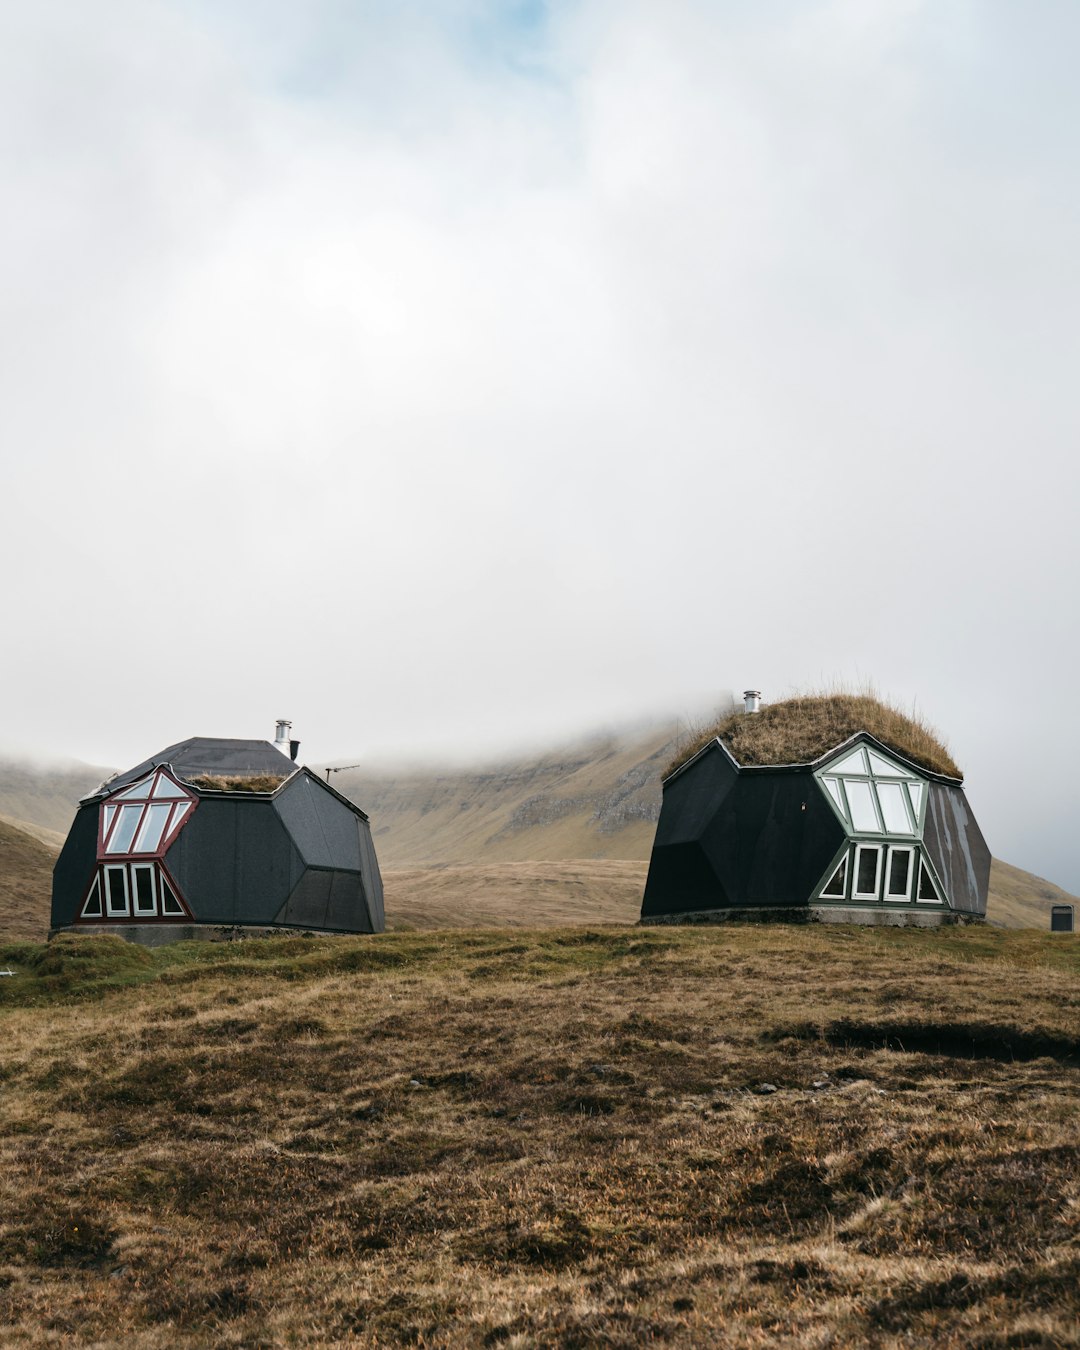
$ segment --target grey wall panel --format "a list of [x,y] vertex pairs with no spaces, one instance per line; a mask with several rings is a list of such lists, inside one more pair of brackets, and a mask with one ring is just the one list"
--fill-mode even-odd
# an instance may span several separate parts
[[930,783],[924,831],[924,846],[948,892],[948,898],[953,909],[965,913],[985,916],[986,910],[991,860],[990,851],[968,804],[963,789],[938,783]]
[[293,926],[324,929],[333,875],[330,871],[308,869],[289,898],[285,911],[284,923]]
[[51,922],[52,927],[64,927],[74,922],[81,902],[91,882],[96,867],[99,803],[82,806],[78,811],[64,845],[54,866],[52,895]]
[[307,865],[360,871],[361,857],[355,822],[358,818],[352,810],[323,787],[319,781],[302,773],[285,786],[274,798],[275,807]]
[[331,930],[370,932],[375,931],[368,905],[366,901],[361,874],[357,872],[337,871],[331,872],[331,887],[324,925]]
[[269,799],[202,798],[165,858],[197,921],[222,924],[269,923],[302,874],[299,859]]
[[382,880],[368,821],[356,818],[361,863],[360,871],[371,932],[383,932],[385,928],[384,897]]

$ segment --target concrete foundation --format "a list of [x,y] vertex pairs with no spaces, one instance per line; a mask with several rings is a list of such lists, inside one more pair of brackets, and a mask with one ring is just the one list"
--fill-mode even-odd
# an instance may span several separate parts
[[852,906],[820,905],[801,907],[770,907],[708,910],[643,918],[639,921],[643,926],[663,925],[676,926],[742,923],[803,925],[823,922],[886,926],[934,927],[985,922],[981,917],[936,909],[917,910],[908,906],[903,909],[863,908]]
[[120,937],[126,941],[150,947],[155,947],[183,941],[201,941],[222,942],[253,938],[294,937],[319,930],[278,927],[224,926],[189,923],[168,924],[159,922],[151,924],[138,924],[122,925],[113,923],[98,925],[87,924],[50,930],[50,939],[61,933],[99,936],[103,935]]

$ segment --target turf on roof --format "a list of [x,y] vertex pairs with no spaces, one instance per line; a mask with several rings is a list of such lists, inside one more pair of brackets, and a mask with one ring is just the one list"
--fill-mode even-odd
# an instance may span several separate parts
[[923,722],[871,696],[838,694],[797,697],[763,707],[758,713],[733,712],[699,734],[678,753],[666,772],[672,773],[717,736],[741,765],[776,765],[810,763],[862,730],[915,763],[931,771],[959,778],[963,775],[937,734]]
[[222,792],[241,792],[272,793],[284,782],[287,775],[230,775],[226,776],[212,775],[201,775],[187,780],[193,786],[199,789]]

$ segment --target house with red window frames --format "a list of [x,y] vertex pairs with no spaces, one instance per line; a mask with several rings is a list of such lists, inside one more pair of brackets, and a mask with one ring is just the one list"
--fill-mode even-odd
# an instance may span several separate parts
[[82,802],[53,872],[52,931],[112,933],[151,945],[236,931],[289,928],[333,932],[380,932],[384,927],[382,883],[366,813],[310,770],[294,762],[299,743],[287,740],[290,723],[281,721],[275,742],[195,737],[171,746],[107,782]]

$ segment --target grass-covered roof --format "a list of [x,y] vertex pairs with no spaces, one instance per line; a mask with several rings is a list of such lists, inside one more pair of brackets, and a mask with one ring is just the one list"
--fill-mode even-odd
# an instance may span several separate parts
[[671,774],[713,739],[719,738],[739,764],[746,766],[800,764],[814,761],[858,732],[867,732],[892,749],[925,769],[958,778],[963,776],[939,735],[916,715],[905,713],[872,695],[843,693],[795,697],[763,707],[758,713],[731,712],[694,736],[680,751],[667,770]]
[[286,775],[254,774],[256,775],[199,775],[187,780],[193,786],[202,790],[225,792],[272,793],[285,781]]

